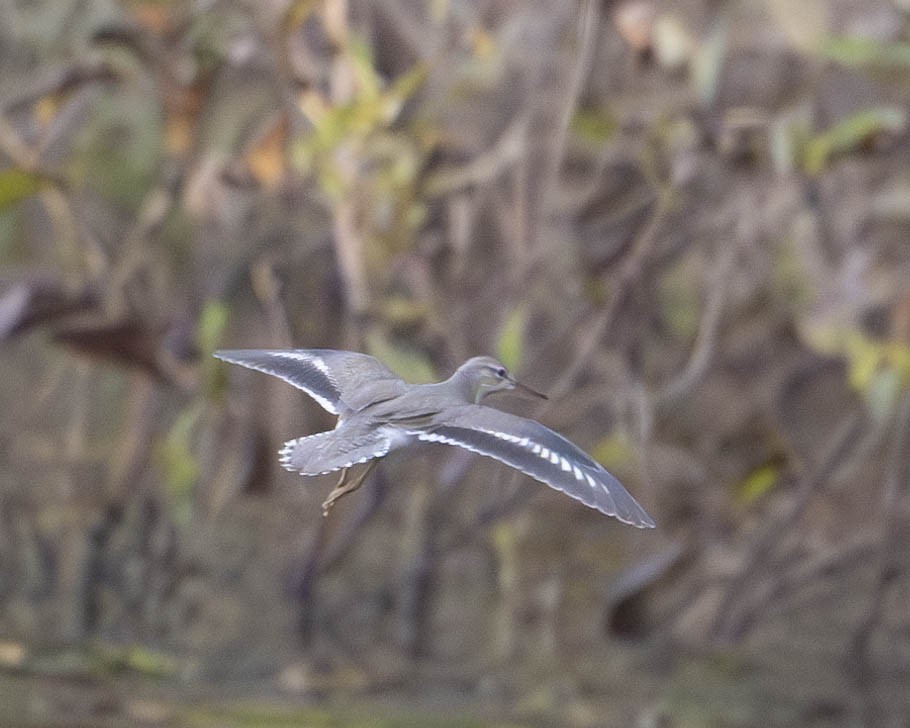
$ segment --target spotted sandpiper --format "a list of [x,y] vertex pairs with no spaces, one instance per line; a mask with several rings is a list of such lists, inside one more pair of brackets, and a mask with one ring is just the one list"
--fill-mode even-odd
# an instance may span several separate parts
[[[546,399],[544,395],[518,382],[500,362],[489,356],[473,357],[460,366],[448,380],[430,384],[408,384],[373,357],[359,353],[326,349],[248,350],[218,350],[214,355],[219,359],[273,375],[306,392],[339,420],[333,430],[288,441],[280,451],[281,466],[290,471],[312,476],[341,470],[340,479],[322,506],[324,515],[340,497],[357,489],[381,457],[417,441],[454,445],[500,461],[605,514],[640,528],[654,528],[654,521],[617,480],[598,463],[570,441],[537,422],[479,404],[487,394],[513,389]],[[363,462],[368,464],[361,474],[348,482],[348,469]]]

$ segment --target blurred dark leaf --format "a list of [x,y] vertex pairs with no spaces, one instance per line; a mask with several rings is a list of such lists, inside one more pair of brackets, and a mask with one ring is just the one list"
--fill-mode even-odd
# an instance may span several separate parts
[[67,286],[61,278],[49,273],[23,273],[5,281],[0,281],[0,341],[25,331],[35,326],[54,322],[62,317],[88,309],[97,303],[96,293],[88,287],[77,287]]
[[606,625],[608,633],[625,638],[638,639],[646,637],[659,621],[657,614],[660,601],[656,596],[662,585],[680,577],[692,555],[687,547],[678,542],[669,544],[659,551],[632,564],[614,579],[605,598]]
[[93,358],[141,369],[158,380],[174,384],[185,382],[184,377],[188,375],[184,367],[199,354],[190,340],[191,333],[182,322],[174,321],[160,323],[132,320],[119,322],[81,323],[59,328],[54,334],[55,340]]

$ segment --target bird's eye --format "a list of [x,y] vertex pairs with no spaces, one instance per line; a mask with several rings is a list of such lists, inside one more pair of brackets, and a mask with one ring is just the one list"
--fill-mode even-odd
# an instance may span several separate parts
[[499,368],[495,370],[496,375],[501,378],[506,378],[507,374],[507,370],[503,367],[499,367]]

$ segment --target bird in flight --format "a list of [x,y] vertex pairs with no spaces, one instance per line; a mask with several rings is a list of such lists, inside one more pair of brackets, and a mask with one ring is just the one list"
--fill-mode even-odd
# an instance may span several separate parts
[[[473,357],[460,366],[448,380],[430,384],[408,384],[374,357],[359,353],[326,349],[293,349],[271,350],[217,350],[214,357],[280,378],[311,396],[319,405],[338,417],[335,429],[287,441],[280,451],[280,464],[287,470],[310,476],[341,471],[341,477],[323,505],[324,516],[340,497],[357,489],[381,457],[415,442],[439,443],[456,446],[498,460],[603,513],[638,528],[651,528],[656,524],[616,478],[572,442],[535,421],[480,404],[488,394],[511,389],[546,398],[520,382],[496,359],[486,356]],[[368,464],[361,474],[349,481],[348,469],[363,462]]]

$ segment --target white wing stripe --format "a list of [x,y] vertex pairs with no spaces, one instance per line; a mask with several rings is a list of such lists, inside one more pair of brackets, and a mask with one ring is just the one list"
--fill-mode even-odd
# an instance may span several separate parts
[[[653,522],[617,481],[615,494],[611,487],[612,476],[605,472],[606,480],[602,480],[596,473],[596,465],[577,461],[569,455],[564,455],[543,445],[527,436],[517,436],[499,429],[469,426],[463,437],[433,431],[429,432],[414,431],[413,435],[420,441],[441,443],[458,447],[499,460],[536,479],[606,514],[637,527],[653,527]],[[557,468],[555,473],[516,457],[490,443],[489,446],[473,441],[468,433],[482,433],[500,441],[511,443]],[[571,473],[576,486],[567,483],[563,473]]]

